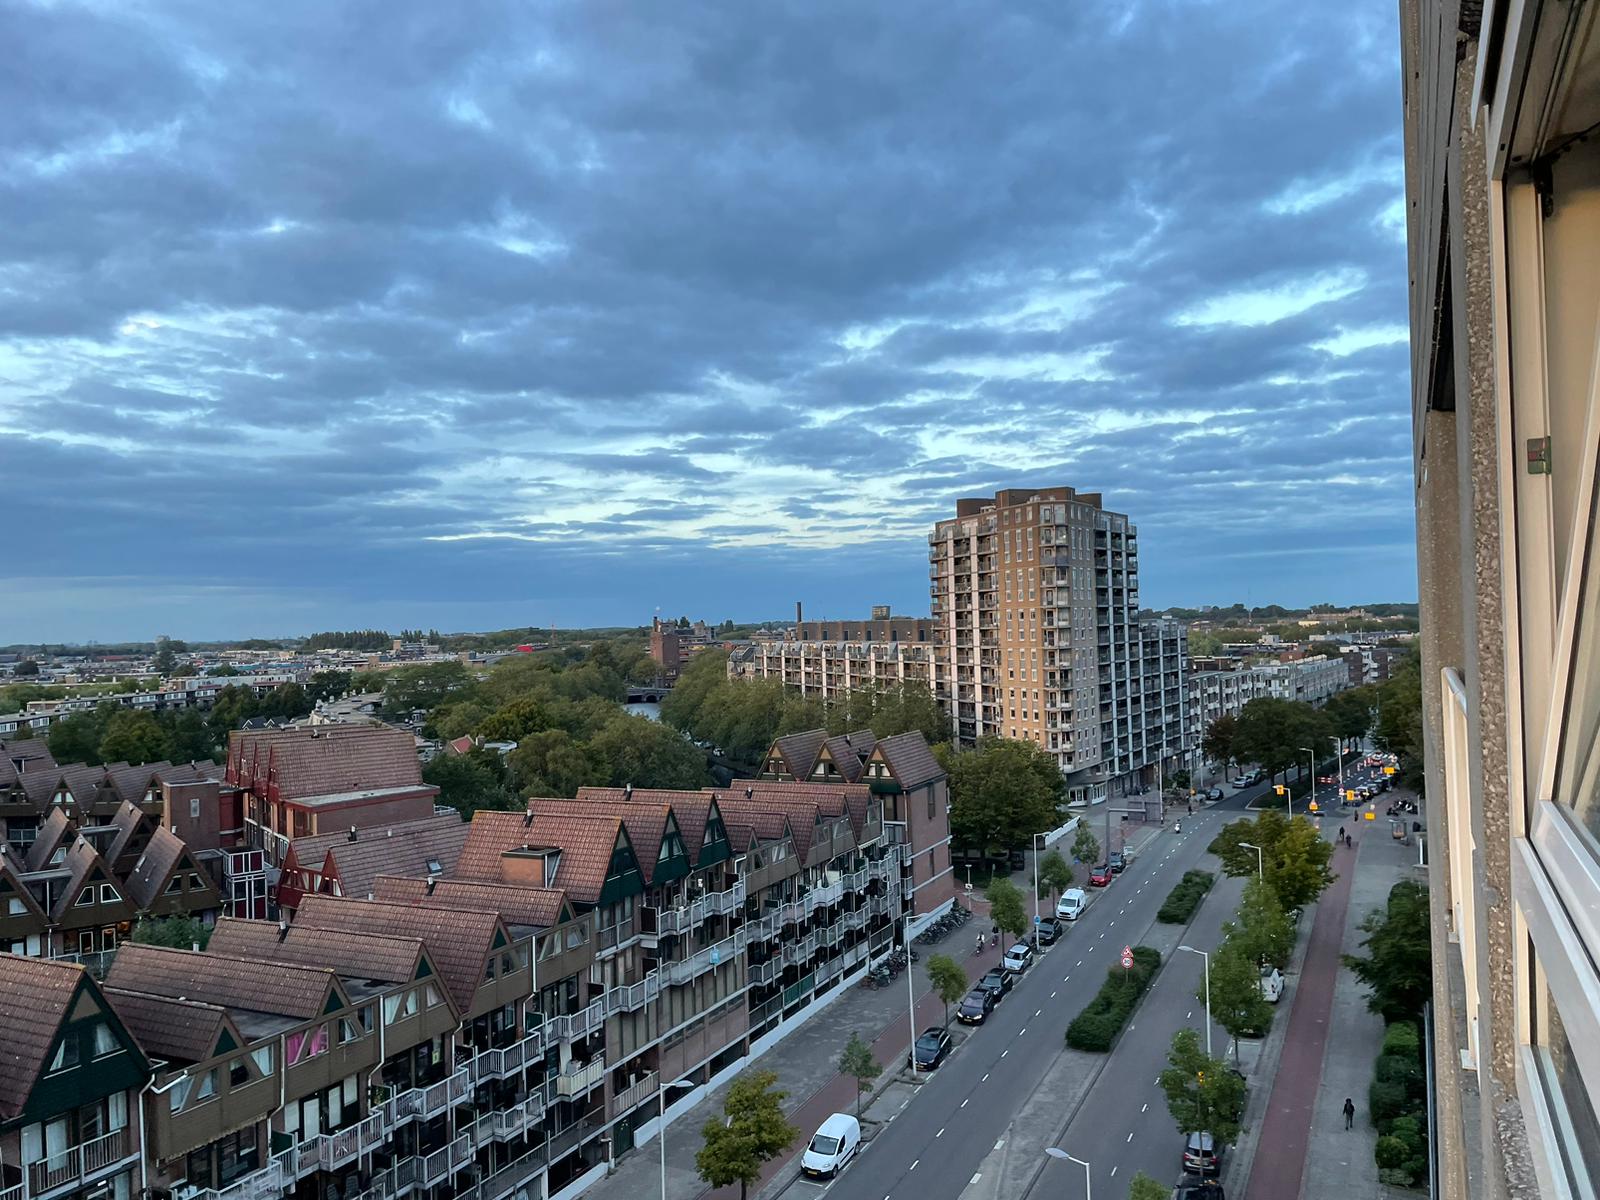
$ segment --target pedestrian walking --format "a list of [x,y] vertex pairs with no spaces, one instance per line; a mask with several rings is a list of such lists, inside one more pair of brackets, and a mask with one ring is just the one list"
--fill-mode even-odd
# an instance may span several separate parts
[[1336,840],[1336,844],[1342,844],[1345,839],[1345,830],[1342,824],[1339,828]]
[[1347,1098],[1344,1103],[1343,1109],[1346,1130],[1351,1130],[1353,1127],[1353,1121],[1355,1114],[1355,1108],[1352,1098]]

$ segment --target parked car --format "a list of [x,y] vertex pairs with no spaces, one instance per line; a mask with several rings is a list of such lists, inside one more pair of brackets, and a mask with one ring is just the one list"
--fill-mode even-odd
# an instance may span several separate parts
[[1251,785],[1253,781],[1250,777],[1242,775],[1234,780],[1233,787],[1237,790],[1241,790]]
[[1113,850],[1108,853],[1107,864],[1114,874],[1121,874],[1125,868],[1126,863],[1123,851],[1119,850]]
[[1108,886],[1112,882],[1113,874],[1109,864],[1102,863],[1091,870],[1089,881],[1093,886],[1100,887]]
[[953,1048],[953,1043],[950,1033],[942,1027],[930,1027],[922,1032],[915,1042],[911,1057],[914,1070],[932,1070],[938,1067]]
[[1043,917],[1035,929],[1035,939],[1038,945],[1052,945],[1057,941],[1063,931],[1064,927],[1057,919],[1049,917]]
[[1019,942],[1007,950],[1002,960],[1002,967],[1007,971],[1013,974],[1021,974],[1031,965],[1034,957],[1034,950],[1025,943]]
[[1267,1002],[1276,1004],[1281,997],[1284,986],[1284,981],[1281,973],[1276,967],[1262,966],[1260,985],[1263,997]]
[[979,981],[977,986],[994,993],[997,1000],[1003,999],[1013,986],[1013,980],[1011,974],[1001,966],[990,969]]
[[835,1176],[854,1156],[861,1146],[861,1130],[857,1118],[848,1114],[834,1113],[825,1120],[814,1135],[803,1154],[801,1168],[804,1175],[816,1177]]
[[1215,1143],[1211,1133],[1193,1132],[1188,1135],[1183,1154],[1183,1170],[1204,1176],[1215,1176],[1220,1174],[1223,1147]]
[[984,987],[980,984],[972,989],[962,1001],[957,1010],[957,1019],[966,1024],[983,1024],[999,1002],[998,992]]
[[1206,1178],[1202,1176],[1185,1174],[1179,1181],[1172,1194],[1172,1200],[1225,1200],[1224,1190],[1219,1180]]
[[1075,921],[1082,913],[1086,905],[1086,894],[1081,888],[1068,888],[1059,898],[1056,905],[1056,914],[1058,918],[1067,921]]
[[1219,801],[1223,799],[1225,794],[1222,788],[1218,786],[1213,786],[1206,794],[1209,801]]

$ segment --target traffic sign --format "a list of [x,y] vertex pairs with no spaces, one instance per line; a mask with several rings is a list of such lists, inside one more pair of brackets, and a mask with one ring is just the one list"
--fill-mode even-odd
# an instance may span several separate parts
[[1033,923],[1036,925],[1041,924],[1042,918],[1037,912],[1033,917]]
[[1316,801],[1312,800],[1309,804],[1309,810],[1312,812],[1318,812],[1318,805]]
[[1124,969],[1131,969],[1134,964],[1133,956],[1129,953],[1124,953],[1121,958],[1121,964]]
[[1387,777],[1396,774],[1397,770],[1394,766],[1389,766],[1387,765],[1383,767],[1383,772]]

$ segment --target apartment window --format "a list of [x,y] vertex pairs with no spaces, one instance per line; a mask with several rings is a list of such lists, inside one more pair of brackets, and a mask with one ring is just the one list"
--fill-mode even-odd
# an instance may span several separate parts
[[108,1025],[104,1023],[98,1023],[94,1029],[94,1058],[100,1058],[117,1052],[121,1049],[121,1045]]
[[48,1069],[49,1074],[77,1067],[79,1061],[79,1044],[77,1036],[69,1029],[62,1037]]
[[23,900],[14,896],[8,899],[8,915],[13,916],[23,915],[27,913],[27,907]]
[[101,884],[99,887],[99,899],[101,903],[106,904],[115,903],[120,900],[120,896],[115,887],[109,884]]
[[319,1025],[311,1029],[297,1031],[288,1035],[285,1040],[286,1065],[292,1066],[326,1052],[328,1048],[329,1038],[327,1025]]
[[198,820],[200,816],[200,808],[201,802],[198,796],[190,798],[190,816],[191,820]]
[[92,905],[95,900],[95,893],[93,885],[82,888],[76,900],[74,905],[79,907]]

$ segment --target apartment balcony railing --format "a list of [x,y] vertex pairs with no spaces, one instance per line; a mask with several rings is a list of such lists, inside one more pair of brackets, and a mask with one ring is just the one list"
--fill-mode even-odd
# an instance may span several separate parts
[[647,1099],[659,1099],[658,1076],[657,1072],[648,1072],[635,1082],[613,1096],[612,1115],[619,1116],[630,1111]]
[[805,938],[785,944],[783,948],[783,956],[786,964],[798,966],[808,961],[815,954],[816,942],[815,935],[810,935]]
[[781,924],[797,924],[803,920],[806,915],[805,905],[800,901],[789,901],[784,903],[779,911]]
[[575,1066],[570,1065],[555,1077],[555,1094],[564,1097],[574,1097],[584,1094],[603,1080],[606,1068],[605,1057],[601,1055],[596,1057],[586,1064]]
[[552,1163],[602,1129],[605,1124],[604,1114],[596,1112],[585,1116],[581,1120],[551,1136],[548,1141],[548,1157]]
[[864,865],[855,870],[843,873],[840,878],[840,884],[847,891],[860,891],[864,889],[871,878],[869,868]]
[[774,909],[769,911],[761,917],[747,923],[744,927],[750,940],[755,941],[765,940],[776,936],[782,924],[782,914],[780,909]]
[[477,1053],[464,1064],[474,1085],[488,1079],[501,1078],[542,1059],[546,1048],[545,1031],[543,1026],[506,1047],[485,1049]]
[[[24,1200],[26,1192],[26,1186],[23,1182],[0,1191],[0,1200]],[[214,1196],[215,1192],[208,1195]]]
[[701,925],[708,916],[734,914],[743,904],[746,897],[746,881],[739,878],[732,887],[719,892],[709,893],[687,905],[676,909],[661,909],[657,918],[657,928],[660,935],[681,934]]
[[809,916],[819,908],[838,903],[843,898],[844,888],[842,882],[835,881],[815,886],[810,889],[804,897],[805,915]]
[[463,1066],[446,1079],[426,1087],[409,1089],[391,1098],[384,1105],[384,1117],[390,1127],[418,1118],[427,1120],[464,1101],[470,1094],[473,1082],[469,1070]]
[[858,930],[864,927],[867,916],[867,909],[858,909],[844,914],[842,929],[847,930]]
[[783,964],[781,958],[772,958],[760,963],[752,964],[748,970],[748,979],[750,984],[766,986],[776,981],[782,970]]
[[603,1000],[597,1000],[578,1012],[549,1017],[545,1026],[548,1039],[570,1042],[584,1037],[603,1026],[605,1018],[605,1005]]
[[[279,1200],[293,1182],[280,1159],[273,1158],[263,1167],[239,1179],[222,1189],[201,1189],[192,1195],[191,1200]],[[0,1193],[0,1200],[21,1200],[20,1186]]]
[[706,948],[683,960],[662,963],[660,971],[666,983],[675,985],[686,983],[716,966],[731,960],[746,947],[748,940],[745,930],[741,927],[734,935]]
[[523,1155],[475,1184],[457,1189],[454,1200],[502,1200],[539,1175],[548,1165],[548,1155],[546,1145],[541,1143]]
[[659,972],[653,971],[643,980],[634,984],[612,988],[606,991],[601,998],[607,1016],[627,1011],[635,1011],[659,996],[662,985]]
[[360,1154],[386,1142],[390,1129],[380,1111],[343,1130],[322,1135],[301,1146],[316,1145],[316,1166],[323,1170],[334,1171],[356,1159]]
[[29,1180],[31,1195],[35,1196],[68,1185],[109,1167],[130,1154],[128,1130],[124,1128],[47,1156],[44,1160],[29,1165]]

